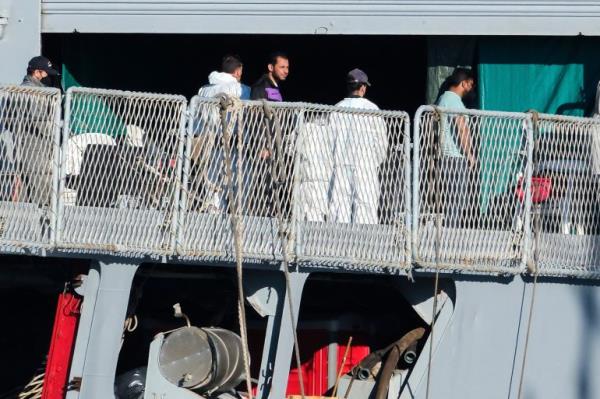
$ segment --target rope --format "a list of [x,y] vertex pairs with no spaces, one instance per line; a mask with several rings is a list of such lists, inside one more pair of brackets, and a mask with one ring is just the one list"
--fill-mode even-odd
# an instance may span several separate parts
[[138,325],[138,320],[137,315],[134,314],[126,319],[125,324],[125,331],[129,332],[133,332],[137,329]]
[[531,114],[534,125],[535,126],[537,127],[539,123],[540,119],[540,115],[538,111],[534,109],[531,109],[526,112],[530,114]]
[[17,396],[18,399],[37,399],[41,398],[42,394],[43,385],[45,373],[43,372],[33,377],[30,381]]
[[[518,399],[521,399],[527,358],[529,341],[531,333],[531,329],[535,302],[537,283],[539,274],[538,263],[539,257],[540,239],[541,223],[539,209],[538,206],[535,211],[531,213],[534,219],[532,223],[535,243],[535,248],[533,256],[533,262],[527,265],[528,271],[534,275],[531,301],[530,302],[529,311],[523,357],[519,382],[518,395]],[[528,112],[532,115],[533,128],[534,130],[534,146],[537,147],[537,141],[539,125],[539,113],[533,109]]]
[[[225,154],[226,184],[228,188],[228,201],[231,213],[232,228],[234,235],[234,242],[236,261],[236,268],[238,292],[238,318],[242,343],[242,350],[246,384],[249,399],[253,399],[252,390],[252,385],[250,373],[250,357],[247,334],[247,326],[245,308],[243,282],[243,254],[242,250],[243,240],[240,213],[239,194],[237,200],[234,196],[233,187],[232,153],[231,142],[231,130],[237,121],[238,127],[238,148],[240,147],[241,135],[241,102],[237,99],[224,95],[220,98],[221,114],[222,140]],[[241,169],[237,170],[237,184],[238,190],[241,185]],[[227,117],[230,112],[234,115],[228,122]]]
[[[436,194],[435,200],[436,214],[436,229],[435,252],[435,264],[436,270],[434,287],[434,291],[430,337],[430,342],[428,360],[426,394],[426,399],[429,399],[431,380],[431,373],[433,357],[434,335],[435,323],[437,312],[438,301],[439,279],[441,243],[442,217],[443,210],[440,198],[441,198],[442,189],[440,186],[440,164],[442,155],[441,138],[438,137],[435,164],[435,179],[434,183]],[[439,124],[442,123],[443,118],[438,107],[434,107],[435,114]]]
[[435,281],[434,288],[434,296],[433,303],[432,316],[430,336],[430,342],[428,358],[427,380],[426,391],[426,399],[430,398],[429,397],[431,381],[431,373],[433,356],[434,336],[434,330],[437,311],[438,299],[439,275],[439,267],[436,271]]
[[294,305],[291,293],[288,246],[290,241],[287,233],[284,228],[284,221],[280,190],[285,190],[284,184],[282,178],[285,168],[283,153],[282,132],[272,109],[267,101],[262,101],[264,113],[269,122],[268,125],[272,138],[273,136],[271,129],[275,130],[275,139],[276,153],[270,159],[276,158],[277,163],[274,175],[276,179],[273,181],[278,190],[273,193],[275,200],[278,225],[283,257],[282,267],[284,272],[289,311],[292,327],[296,366],[298,370],[298,374],[301,398],[305,399],[304,383],[301,368],[301,360],[297,332],[296,319],[294,311]]
[[350,336],[346,346],[345,350],[340,367],[338,372],[333,391],[332,396],[336,397],[338,390],[339,385],[347,359],[351,346],[353,337],[351,336]]
[[121,338],[120,346],[120,350],[122,349],[126,336],[127,333],[131,333],[135,331],[137,329],[138,325],[138,320],[136,315],[134,313],[134,315],[127,317],[125,321],[124,320],[124,325]]
[[522,399],[522,391],[524,379],[528,348],[529,341],[533,316],[534,305],[535,301],[536,293],[537,281],[539,273],[536,271],[534,278],[533,284],[532,297],[530,303],[529,313],[528,320],[525,343],[524,347],[524,351],[521,370],[520,377],[518,393],[518,399]]

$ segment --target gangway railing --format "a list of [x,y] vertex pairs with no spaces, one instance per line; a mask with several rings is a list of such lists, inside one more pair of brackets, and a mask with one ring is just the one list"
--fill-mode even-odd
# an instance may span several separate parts
[[[183,209],[177,251],[186,257],[195,258],[215,257],[222,259],[233,258],[235,253],[231,218],[235,206],[240,208],[242,236],[242,252],[247,258],[262,259],[282,259],[281,241],[278,237],[279,228],[277,219],[273,217],[274,183],[272,179],[274,171],[272,159],[266,156],[267,144],[262,136],[265,120],[259,105],[235,103],[235,107],[228,107],[217,99],[203,99],[194,96],[191,103],[183,175]],[[232,137],[228,143],[224,142],[224,130]],[[229,190],[233,191],[233,204],[230,203]],[[231,176],[227,174],[227,167],[231,167]],[[256,154],[264,148],[265,155]],[[289,180],[283,183],[289,185]]]
[[8,252],[21,252],[36,253],[53,245],[56,231],[56,206],[58,161],[61,114],[61,92],[57,89],[3,86],[0,89],[0,245]]
[[534,166],[533,171],[534,181],[538,189],[538,195],[532,209],[533,239],[533,258],[542,275],[561,275],[583,277],[600,277],[600,119],[571,117],[539,114],[534,116]]
[[173,254],[174,250],[179,206],[180,182],[186,115],[186,99],[181,96],[164,95],[81,88],[68,89],[66,97],[58,208],[58,232],[56,240],[57,247],[64,250],[91,251],[147,255]]
[[299,261],[315,262],[321,261],[327,264],[343,263],[400,269],[409,267],[411,261],[410,214],[410,122],[408,114],[404,112],[356,110],[304,104],[302,122],[298,127],[296,150],[296,196],[293,201],[297,226],[296,252]]
[[[413,183],[413,233],[415,260],[421,266],[439,269],[459,269],[484,272],[521,273],[527,260],[525,253],[530,235],[530,191],[532,156],[531,116],[527,114],[478,111],[453,111],[430,106],[420,107],[415,117]],[[514,189],[518,185],[522,186],[524,195],[519,198]]]
[[529,113],[513,113],[467,110],[458,112],[425,105],[418,110],[412,128],[405,112],[359,110],[303,103],[264,103],[194,97],[189,106],[184,97],[73,87],[66,94],[61,132],[61,95],[57,89],[0,87],[0,252],[49,254],[57,252],[143,257],[166,256],[189,260],[213,259],[232,260],[234,255],[231,215],[237,211],[242,229],[242,254],[246,261],[282,261],[326,267],[342,266],[400,270],[415,267],[437,270],[501,274],[538,273],[543,276],[600,277],[600,120]]
[[[232,207],[226,194],[229,189],[235,191],[234,202],[242,208],[244,253],[252,259],[282,259],[284,249],[296,262],[309,261],[314,263],[364,265],[375,267],[407,267],[410,257],[408,234],[409,194],[409,118],[405,112],[369,111],[300,103],[283,103],[239,102],[228,108],[219,101],[195,97],[191,102],[186,159],[183,178],[185,209],[180,231],[182,255],[192,257],[214,256],[233,257],[233,243],[230,218]],[[232,142],[222,143],[225,128],[232,129]],[[232,162],[233,181],[228,181],[225,162]],[[229,157],[226,143],[232,149]]]

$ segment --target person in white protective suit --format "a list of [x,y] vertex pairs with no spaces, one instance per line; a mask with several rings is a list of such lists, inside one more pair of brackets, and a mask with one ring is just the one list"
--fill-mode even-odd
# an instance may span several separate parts
[[[225,170],[223,166],[224,155],[221,142],[221,115],[218,107],[212,106],[202,106],[199,111],[199,117],[194,124],[195,135],[192,153],[192,159],[197,166],[199,174],[205,179],[201,181],[203,193],[202,208],[211,212],[222,212],[226,207],[226,194],[224,186]],[[223,94],[243,100],[250,98],[250,87],[241,83],[243,64],[240,58],[235,55],[227,55],[222,59],[221,71],[214,71],[209,74],[208,79],[209,83],[199,89],[198,96],[206,98],[213,98]],[[233,165],[237,164],[234,159]]]
[[296,213],[300,220],[315,222],[324,222],[328,220],[329,210],[329,201],[333,170],[333,151],[335,143],[334,133],[327,119],[325,118],[300,123],[297,145],[299,182],[299,189]]
[[[335,222],[344,223],[378,224],[378,206],[380,194],[380,185],[378,173],[379,167],[385,160],[388,147],[387,127],[383,118],[375,115],[363,114],[359,112],[338,112],[331,116],[331,125],[335,139],[333,154],[334,159],[332,186],[329,204],[329,219]],[[335,105],[339,107],[369,110],[380,110],[375,104],[364,97],[370,84],[366,73],[359,69],[354,69],[348,73],[347,80],[348,96]]]

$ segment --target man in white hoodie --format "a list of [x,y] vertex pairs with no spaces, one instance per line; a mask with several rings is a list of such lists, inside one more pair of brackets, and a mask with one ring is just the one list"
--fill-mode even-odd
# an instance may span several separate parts
[[[225,178],[224,157],[221,140],[221,124],[219,108],[213,104],[201,104],[195,124],[195,135],[192,152],[193,172],[198,180],[192,186],[193,191],[197,190],[201,201],[200,209],[215,213],[224,212],[227,206],[227,195],[224,185]],[[209,83],[199,89],[198,95],[209,99],[223,94],[240,99],[250,99],[250,88],[240,83],[243,71],[243,64],[240,58],[234,55],[227,55],[222,59],[221,71],[214,71],[209,74]],[[237,154],[233,154],[233,165],[235,168]]]
[[[331,125],[335,133],[335,142],[333,152],[333,182],[329,207],[329,216],[333,222],[343,223],[378,224],[378,206],[380,194],[380,184],[378,176],[379,166],[384,162],[388,149],[387,127],[383,118],[379,116],[348,112],[340,112],[332,115]],[[347,80],[348,96],[335,105],[339,107],[369,110],[379,110],[378,106],[364,97],[370,84],[366,73],[359,69],[354,69],[348,73]]]
[[198,95],[202,97],[214,97],[220,94],[226,94],[238,98],[245,99],[249,99],[250,95],[250,91],[249,87],[240,83],[243,71],[243,64],[239,56],[233,55],[227,55],[222,59],[221,71],[214,71],[209,74],[208,79],[208,84],[200,88]]

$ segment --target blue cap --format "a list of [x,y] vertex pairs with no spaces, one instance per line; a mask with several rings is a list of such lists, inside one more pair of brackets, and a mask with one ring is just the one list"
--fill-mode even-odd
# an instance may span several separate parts
[[31,59],[28,64],[28,69],[33,70],[42,70],[48,73],[48,75],[53,76],[59,75],[57,71],[53,67],[52,63],[46,57],[40,56],[36,56]]
[[371,86],[370,82],[369,82],[367,74],[363,71],[357,68],[355,68],[348,73],[347,78],[348,83],[362,83],[368,85],[366,86]]

